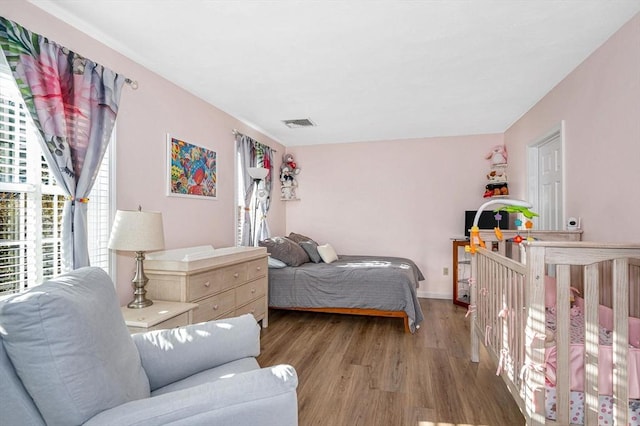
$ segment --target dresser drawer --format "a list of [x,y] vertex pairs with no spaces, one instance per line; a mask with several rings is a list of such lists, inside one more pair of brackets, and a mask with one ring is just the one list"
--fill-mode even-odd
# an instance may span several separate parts
[[237,316],[249,313],[253,315],[256,319],[256,320],[260,320],[264,318],[266,310],[266,299],[264,296],[245,305],[241,306],[236,309],[235,314]]
[[222,277],[223,277],[223,271],[219,270],[211,271],[198,274],[189,277],[189,283],[187,293],[188,300],[193,301],[198,299],[220,291],[224,289]]
[[254,260],[247,263],[247,268],[248,280],[251,280],[255,278],[266,276],[268,264],[267,266],[267,260],[263,258],[263,259]]
[[198,308],[193,311],[193,322],[198,323],[208,321],[219,317],[228,312],[233,310],[235,306],[235,299],[234,290],[229,290],[224,292],[198,301]]
[[221,270],[223,274],[223,282],[224,288],[234,287],[247,281],[247,264],[245,263],[235,265],[227,266]]
[[241,305],[259,297],[266,295],[267,283],[267,277],[258,279],[243,285],[239,286],[236,290],[236,305]]

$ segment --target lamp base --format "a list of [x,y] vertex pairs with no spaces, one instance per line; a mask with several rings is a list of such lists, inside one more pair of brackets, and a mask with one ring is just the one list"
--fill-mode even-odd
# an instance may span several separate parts
[[140,300],[133,299],[127,306],[128,308],[137,309],[144,308],[153,305],[153,301],[148,299],[144,299]]
[[146,292],[145,287],[148,281],[148,279],[144,273],[143,262],[144,258],[144,252],[137,251],[136,254],[136,273],[132,281],[132,285],[134,288],[134,298],[127,306],[128,308],[137,309],[144,308],[152,305],[153,301],[146,298]]

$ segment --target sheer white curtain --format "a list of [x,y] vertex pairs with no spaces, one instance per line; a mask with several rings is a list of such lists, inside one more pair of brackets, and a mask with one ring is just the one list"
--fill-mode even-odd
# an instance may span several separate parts
[[[262,144],[247,136],[237,133],[236,138],[238,172],[238,181],[239,222],[238,230],[239,234],[237,240],[240,246],[250,246],[256,244],[260,240],[267,239],[270,235],[267,219],[267,215],[270,208],[273,167],[272,161],[274,150],[267,146]],[[259,199],[254,196],[257,189],[248,171],[250,167],[261,167],[269,169],[269,173],[265,179],[261,180],[258,184],[267,192],[267,198]],[[256,228],[256,242],[251,241],[254,223]]]

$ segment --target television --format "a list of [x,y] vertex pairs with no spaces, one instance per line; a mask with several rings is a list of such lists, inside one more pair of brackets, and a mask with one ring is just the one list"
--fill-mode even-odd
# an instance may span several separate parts
[[[491,230],[495,228],[498,223],[495,218],[496,211],[491,210],[482,210],[478,223],[479,229],[487,229]],[[473,210],[467,210],[465,213],[465,223],[464,234],[468,239],[470,236],[470,229],[473,225],[473,222],[477,211]],[[509,213],[504,211],[499,211],[502,217],[499,223],[501,229],[509,229],[510,224],[509,219]]]

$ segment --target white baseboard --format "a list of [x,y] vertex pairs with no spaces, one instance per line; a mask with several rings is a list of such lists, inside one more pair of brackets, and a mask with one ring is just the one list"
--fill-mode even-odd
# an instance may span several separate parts
[[444,299],[452,300],[453,295],[452,294],[440,293],[435,293],[426,291],[422,291],[418,290],[417,293],[418,298],[442,299]]

